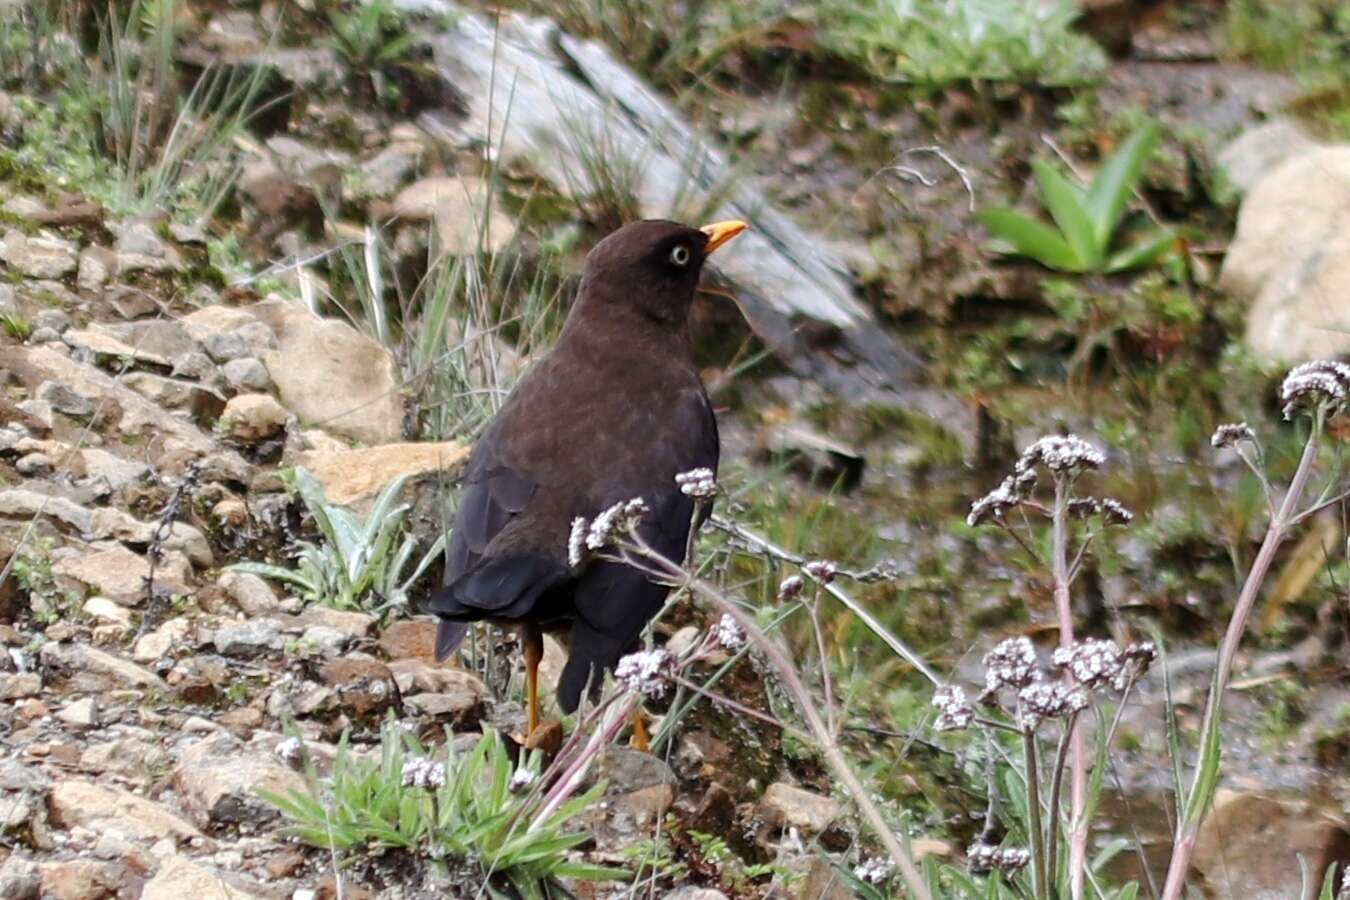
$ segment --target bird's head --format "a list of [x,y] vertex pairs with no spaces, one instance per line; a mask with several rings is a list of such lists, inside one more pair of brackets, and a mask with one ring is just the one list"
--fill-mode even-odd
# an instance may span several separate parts
[[705,261],[714,251],[748,226],[742,221],[724,221],[698,228],[663,220],[643,220],[626,225],[606,237],[592,249],[586,258],[578,303],[592,308],[603,307],[616,312],[637,312],[645,319],[680,328],[686,321]]

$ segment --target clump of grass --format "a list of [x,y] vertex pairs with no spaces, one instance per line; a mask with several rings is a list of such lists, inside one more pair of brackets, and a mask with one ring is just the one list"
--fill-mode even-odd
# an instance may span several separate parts
[[481,885],[491,897],[516,895],[527,900],[550,897],[559,879],[606,880],[627,873],[571,860],[568,853],[591,838],[589,832],[568,828],[568,821],[599,800],[604,785],[597,785],[541,817],[540,762],[536,756],[514,767],[498,734],[488,730],[468,752],[455,752],[451,733],[441,749],[432,751],[391,719],[382,729],[378,758],[355,755],[343,735],[331,775],[320,777],[296,738],[307,787],[284,794],[261,792],[289,821],[292,835],[311,846],[332,852],[344,867],[364,855],[400,850],[460,884]]
[[409,29],[408,16],[393,0],[370,0],[366,2],[347,2],[343,0],[330,0],[325,5],[331,35],[330,42],[356,77],[360,78],[376,98],[386,99],[391,91],[386,71],[405,56],[419,36]]
[[339,609],[362,611],[383,617],[397,610],[408,608],[410,589],[442,552],[446,538],[442,535],[426,552],[417,557],[417,540],[405,531],[409,506],[394,506],[407,480],[404,476],[391,482],[376,495],[369,514],[363,519],[328,501],[321,485],[306,469],[296,467],[289,475],[289,486],[301,497],[322,538],[319,543],[300,542],[296,549],[296,568],[256,562],[240,562],[231,568],[284,582],[297,588],[305,601]]
[[1118,235],[1130,198],[1138,188],[1145,163],[1158,144],[1159,130],[1155,123],[1136,132],[1106,161],[1090,184],[1075,183],[1044,160],[1033,161],[1032,168],[1040,189],[1040,199],[1053,218],[1056,228],[1007,209],[986,209],[978,216],[995,238],[995,251],[1028,257],[1049,268],[1072,273],[1113,273],[1150,266],[1174,251],[1178,238],[1173,230],[1156,226],[1124,247],[1117,247]]
[[823,11],[825,45],[881,78],[932,90],[956,83],[999,83],[1052,87],[1088,84],[1100,77],[1105,67],[1104,53],[1092,40],[1071,30],[1077,11],[1075,4],[1062,0],[1051,3],[1008,3],[1001,0],[829,0]]

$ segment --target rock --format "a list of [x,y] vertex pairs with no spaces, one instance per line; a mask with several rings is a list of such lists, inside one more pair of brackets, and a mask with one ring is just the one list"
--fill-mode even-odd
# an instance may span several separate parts
[[146,688],[164,690],[168,687],[158,676],[135,664],[85,644],[64,644],[50,640],[42,646],[39,652],[39,658],[43,665],[61,671],[78,680],[82,676],[106,681],[116,688]]
[[133,372],[123,376],[123,383],[156,404],[172,409],[182,409],[188,411],[195,421],[211,424],[221,416],[226,406],[226,398],[213,389],[193,381],[179,378],[172,378],[145,372]]
[[374,156],[362,162],[359,168],[360,177],[357,181],[355,194],[369,198],[386,198],[392,196],[404,182],[416,174],[425,150],[423,142],[419,140],[396,141],[383,148]]
[[1276,118],[1245,131],[1218,152],[1216,162],[1231,184],[1243,193],[1250,191],[1264,176],[1289,159],[1319,147],[1295,122],[1285,118]]
[[258,359],[251,357],[232,358],[224,364],[221,371],[228,385],[235,390],[241,392],[264,392],[271,388],[271,381],[266,368]]
[[306,608],[296,617],[299,624],[303,626],[323,626],[339,631],[353,639],[365,638],[374,625],[375,619],[368,614],[351,611],[338,610],[319,605],[314,605]]
[[1253,301],[1247,318],[1246,343],[1265,361],[1289,363],[1350,353],[1350,222],[1350,202],[1330,185],[1350,182],[1350,145],[1314,149],[1287,160],[1258,181],[1240,207],[1236,233],[1227,253],[1220,278],[1221,287],[1240,300]]
[[41,888],[40,876],[36,866],[16,855],[8,857],[0,868],[0,896],[10,900],[40,900]]
[[0,700],[7,701],[13,701],[28,697],[37,696],[41,691],[43,685],[41,676],[35,673],[24,673],[14,674],[0,672]]
[[154,630],[138,638],[133,648],[133,659],[140,663],[150,663],[170,655],[174,647],[185,647],[193,630],[191,621],[181,616],[167,621]]
[[216,583],[237,606],[246,614],[253,617],[266,615],[280,611],[280,602],[271,587],[260,577],[253,574],[228,569],[221,573]]
[[63,335],[71,326],[71,319],[63,310],[55,308],[49,308],[38,311],[30,320],[34,328],[48,328]]
[[435,655],[435,647],[437,624],[435,617],[429,616],[422,616],[409,619],[402,619],[391,622],[385,627],[379,639],[380,648],[390,660],[414,659],[419,660],[429,665],[438,665]]
[[54,823],[63,828],[83,827],[95,832],[106,831],[118,834],[135,841],[153,842],[165,839],[180,842],[202,837],[193,824],[158,804],[120,788],[72,778],[57,782],[53,787],[48,799],[49,812]]
[[398,443],[365,448],[301,453],[296,463],[309,470],[321,484],[330,502],[345,506],[373,497],[388,484],[400,477],[414,477],[439,472],[451,474],[462,466],[470,451],[470,447],[455,441],[439,443]]
[[376,661],[348,658],[334,660],[324,665],[321,675],[326,685],[335,691],[345,711],[358,718],[368,718],[381,715],[386,711],[399,706],[400,694],[393,675],[387,666]]
[[404,698],[404,704],[409,711],[415,714],[435,719],[448,719],[456,723],[479,710],[482,704],[482,696],[468,691],[451,690],[447,692],[426,692],[413,694]]
[[120,864],[86,859],[78,859],[44,864],[40,867],[41,875],[41,889],[44,900],[109,900],[118,896],[126,880],[126,872]]
[[284,432],[289,415],[286,409],[269,394],[242,394],[228,400],[220,420],[235,439],[249,443],[253,443],[273,437]]
[[659,785],[673,785],[677,782],[674,773],[664,761],[654,755],[631,748],[620,746],[609,746],[603,750],[597,761],[593,780],[606,782],[606,795],[623,794]]
[[98,292],[117,272],[117,255],[105,247],[91,245],[83,249],[79,254],[77,272],[77,284],[83,291]]
[[79,451],[84,463],[85,481],[89,483],[98,483],[109,493],[120,490],[141,479],[151,470],[150,466],[138,461],[125,459],[107,451],[97,448],[84,448]]
[[178,855],[173,855],[164,860],[153,878],[145,884],[140,900],[240,900],[260,900],[259,895],[232,887],[208,868]]
[[[71,551],[72,555],[63,557],[54,562],[52,569],[54,574],[80,583],[108,598],[127,606],[138,606],[146,597],[146,580],[150,574],[150,561],[117,543],[102,542],[90,546],[97,549],[92,552]],[[165,552],[154,571],[155,589],[181,593],[186,592],[189,581],[188,562],[180,553]],[[98,510],[105,513],[112,510]]]
[[99,724],[99,716],[97,703],[94,697],[85,697],[67,704],[57,715],[60,720],[76,728],[83,729],[95,727]]
[[284,794],[292,790],[305,790],[305,779],[298,773],[276,761],[275,757],[248,751],[230,734],[219,732],[200,741],[185,751],[173,775],[174,783],[184,800],[187,810],[200,827],[226,824],[255,826],[277,819],[279,812],[259,796],[260,790]]
[[169,247],[155,232],[151,226],[144,222],[136,222],[123,227],[118,235],[115,247],[119,253],[140,256],[163,258],[169,254]]
[[140,322],[118,323],[91,323],[88,330],[106,333],[138,349],[166,359],[176,360],[197,349],[197,344],[184,325],[168,319],[156,319]]
[[271,328],[279,348],[261,355],[283,404],[303,422],[366,444],[386,444],[402,437],[403,403],[397,366],[387,350],[342,321],[318,318],[292,302],[271,299],[250,307],[251,311]]
[[1221,789],[1198,837],[1192,864],[1203,876],[1215,900],[1252,900],[1265,897],[1292,898],[1300,896],[1301,873],[1295,861],[1300,854],[1306,859],[1318,886],[1329,863],[1350,859],[1350,832],[1344,819],[1302,800],[1286,802],[1267,795],[1238,793]]
[[93,530],[94,515],[91,511],[65,498],[47,495],[24,489],[0,490],[0,516],[28,520],[41,516],[49,517],[70,526],[83,534],[87,534]]
[[307,648],[312,648],[312,652],[321,657],[333,657],[344,651],[350,642],[349,636],[338,630],[322,625],[314,625],[305,629],[300,640],[301,644]]
[[216,335],[234,335],[242,339],[246,354],[260,358],[264,352],[278,346],[272,330],[249,311],[220,305],[211,305],[193,312],[180,320],[182,326],[197,344],[204,345]]
[[131,626],[131,615],[126,608],[105,597],[94,596],[87,599],[82,608],[85,615],[104,622],[122,626]]
[[825,797],[782,782],[771,784],[759,803],[759,813],[769,825],[780,829],[795,828],[802,832],[816,834],[823,833],[840,813],[842,808],[839,802],[829,797]]
[[253,619],[237,625],[232,625],[220,628],[214,633],[213,642],[218,652],[226,656],[248,659],[260,656],[269,652],[282,650],[285,645],[285,639],[275,622],[269,619]]
[[213,440],[190,422],[179,419],[95,367],[67,358],[47,347],[0,345],[0,367],[10,369],[29,390],[38,391],[39,385],[49,381],[61,385],[92,404],[103,404],[103,414],[114,420],[120,433],[127,436],[147,436],[152,440],[151,463],[157,461],[153,448],[168,445],[171,440],[199,455],[210,453],[214,448]]
[[436,229],[436,253],[453,256],[468,256],[483,250],[492,253],[498,252],[512,240],[516,231],[515,223],[501,206],[490,183],[480,178],[464,176],[427,177],[410,185],[398,194],[393,203],[395,215],[402,219],[414,222],[433,221]]
[[38,388],[36,394],[37,398],[48,403],[55,412],[80,419],[86,419],[92,416],[97,408],[93,400],[74,391],[66,385],[58,381],[44,381]]
[[168,763],[167,755],[154,742],[153,734],[144,732],[91,745],[84,750],[79,759],[79,766],[83,771],[97,775],[112,774],[138,783],[147,784],[161,777]]
[[0,243],[0,259],[17,272],[29,278],[38,279],[59,279],[76,271],[78,266],[78,244],[58,238],[45,236],[28,236],[16,229],[9,229]]
[[160,367],[166,369],[170,368],[171,364],[168,358],[132,346],[102,331],[70,328],[63,335],[63,340],[75,350],[81,351],[99,362],[112,362],[114,368],[119,368],[127,361]]
[[53,468],[53,460],[44,454],[38,453],[33,453],[20,458],[15,464],[15,468],[18,473],[27,477],[43,476],[51,472]]
[[244,357],[249,351],[249,347],[244,337],[236,332],[215,332],[207,335],[202,342],[203,348],[212,361],[221,364]]

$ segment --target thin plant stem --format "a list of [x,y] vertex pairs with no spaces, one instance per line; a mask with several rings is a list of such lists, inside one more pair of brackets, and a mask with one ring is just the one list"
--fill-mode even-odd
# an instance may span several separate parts
[[[1251,613],[1278,549],[1299,517],[1295,513],[1315,466],[1324,417],[1319,413],[1315,418],[1298,466],[1282,503],[1271,521],[1239,595],[1218,652],[1216,667],[1201,732],[1203,737],[1218,729],[1221,721],[1223,701],[1233,663]],[[1161,900],[1178,900],[1182,895],[1201,826],[1208,814],[1212,797],[1202,797],[1199,806],[1185,813],[1169,864]],[[1199,788],[1205,760],[1201,759],[1192,780],[1190,799]],[[1202,746],[1208,743],[1202,736]]]
[[1024,751],[1024,762],[1027,791],[1029,841],[1032,861],[1033,897],[1038,898],[1047,897],[1047,871],[1044,841],[1041,818],[1041,802],[1039,782],[1039,768],[1035,734],[1028,729],[1022,732]]
[[[1068,726],[1068,741],[1070,753],[1071,815],[1069,834],[1069,875],[1070,893],[1073,900],[1081,900],[1083,893],[1083,872],[1086,866],[1087,826],[1085,814],[1087,802],[1087,764],[1085,738],[1075,716]],[[1062,476],[1055,480],[1055,501],[1052,518],[1052,551],[1051,558],[1055,605],[1059,626],[1061,647],[1070,647],[1074,642],[1073,616],[1070,593],[1070,576],[1068,556],[1068,506],[1070,483],[1068,477]],[[1064,676],[1067,685],[1072,686],[1074,681],[1067,669]]]
[[1052,773],[1048,807],[1049,823],[1047,838],[1047,858],[1052,871],[1057,868],[1058,842],[1060,827],[1060,804],[1063,776],[1069,748],[1069,737],[1077,721],[1079,713],[1075,712],[1069,718],[1058,745]]
[[765,634],[751,617],[709,583],[695,577],[658,553],[634,536],[635,548],[641,558],[628,560],[630,564],[685,589],[715,605],[722,613],[729,614],[764,656],[795,703],[826,762],[887,850],[914,900],[934,900],[911,856],[896,836],[848,761],[837,741],[818,712],[815,701],[801,680],[794,666],[779,645]]

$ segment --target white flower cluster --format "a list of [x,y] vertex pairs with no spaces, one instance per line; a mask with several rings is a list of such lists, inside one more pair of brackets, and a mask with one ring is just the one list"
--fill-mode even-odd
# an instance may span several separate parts
[[789,601],[797,598],[801,593],[804,587],[804,581],[800,575],[794,574],[786,578],[780,583],[778,591],[778,599],[781,601]]
[[813,560],[805,564],[803,571],[814,580],[823,585],[833,581],[838,571],[837,566],[834,562],[826,560]]
[[718,489],[715,474],[712,469],[704,467],[695,469],[675,475],[675,481],[684,495],[700,500],[709,500],[716,496]]
[[743,630],[734,617],[728,613],[724,613],[712,630],[712,636],[716,643],[727,650],[736,650],[744,645],[746,638]]
[[971,528],[991,519],[1002,520],[1009,511],[1028,498],[1037,481],[1033,468],[1007,476],[996,489],[973,503],[966,521]]
[[969,867],[975,871],[987,871],[995,869],[1006,871],[1014,871],[1025,867],[1030,861],[1030,853],[1026,848],[1006,847],[998,847],[978,841],[967,848],[967,856]]
[[1053,656],[1054,666],[1067,670],[1079,684],[1090,690],[1109,686],[1118,691],[1124,690],[1131,677],[1136,677],[1146,671],[1157,654],[1156,647],[1148,641],[1131,644],[1123,649],[1111,639],[1087,639],[1066,647],[1057,648]]
[[1124,653],[1114,640],[1089,638],[1066,647],[1062,646],[1054,650],[1053,661],[1055,666],[1066,669],[1079,684],[1091,690],[1111,685],[1123,690],[1126,671]]
[[444,764],[438,763],[426,758],[415,757],[405,760],[402,770],[402,785],[424,789],[436,789],[442,787],[446,784],[446,770]]
[[1281,385],[1280,398],[1285,418],[1290,419],[1298,408],[1314,407],[1322,403],[1341,407],[1350,397],[1350,365],[1330,360],[1321,360],[1301,364],[1290,371]]
[[273,752],[280,759],[288,763],[293,763],[300,759],[303,749],[303,743],[298,737],[289,737],[277,744]]
[[876,885],[882,885],[890,878],[895,865],[888,859],[881,857],[877,857],[863,862],[856,866],[853,871],[854,876],[865,884]]
[[1021,689],[1018,694],[1019,724],[1025,731],[1035,731],[1045,719],[1062,718],[1086,708],[1088,704],[1087,693],[1080,687],[1069,687],[1057,682],[1038,681]]
[[934,724],[935,729],[939,731],[961,730],[967,728],[974,721],[974,710],[968,700],[965,692],[961,687],[954,685],[945,685],[936,691],[932,700],[932,705],[939,710],[939,715]]
[[536,773],[524,768],[519,768],[515,770],[508,783],[508,790],[512,793],[521,793],[530,787],[537,779]]
[[1134,518],[1134,514],[1118,501],[1112,498],[1100,498],[1088,497],[1073,499],[1068,506],[1068,511],[1071,516],[1082,519],[1100,516],[1106,526],[1129,524]]
[[616,503],[603,511],[588,523],[584,517],[577,517],[572,520],[568,543],[568,564],[574,568],[582,564],[588,556],[610,544],[621,534],[633,528],[650,510],[642,497]]
[[1220,425],[1213,434],[1210,440],[1212,447],[1216,449],[1234,446],[1238,443],[1244,441],[1254,442],[1256,438],[1255,433],[1251,427],[1245,422]]
[[624,656],[619,661],[614,671],[615,678],[629,689],[637,693],[658,698],[664,696],[669,686],[669,677],[673,672],[674,658],[668,651],[659,648],[648,651],[641,651]]
[[985,668],[985,690],[980,697],[982,702],[987,701],[1004,688],[1022,689],[1040,680],[1035,649],[1028,637],[1020,636],[1003,640],[984,656],[983,661]]
[[1040,438],[1025,450],[1015,467],[1015,472],[1022,473],[1041,465],[1056,473],[1069,472],[1079,472],[1100,467],[1105,461],[1104,454],[1086,441],[1071,434],[1063,436],[1050,435]]

